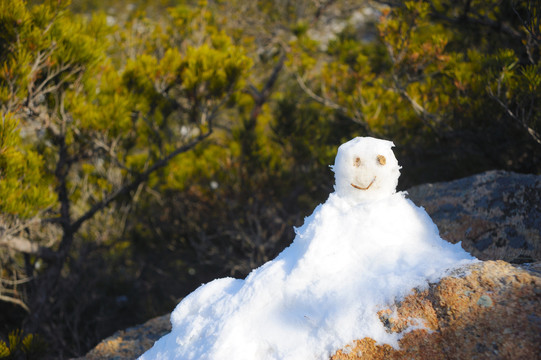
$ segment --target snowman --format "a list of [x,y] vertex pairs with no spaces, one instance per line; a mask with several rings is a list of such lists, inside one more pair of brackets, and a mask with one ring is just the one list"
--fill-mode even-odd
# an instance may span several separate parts
[[376,311],[405,297],[414,289],[423,289],[457,267],[476,261],[457,244],[451,244],[440,238],[437,228],[425,211],[406,198],[406,193],[396,191],[400,168],[392,150],[393,142],[367,137],[357,137],[339,147],[332,170],[335,174],[335,189],[324,204],[319,205],[296,232],[294,242],[274,259],[254,270],[244,279],[225,278],[215,280],[200,287],[181,301],[171,315],[172,331],[160,339],[141,359],[199,359],[274,360],[327,359],[335,352],[357,339],[369,337],[378,342],[396,347],[401,334],[387,333]]

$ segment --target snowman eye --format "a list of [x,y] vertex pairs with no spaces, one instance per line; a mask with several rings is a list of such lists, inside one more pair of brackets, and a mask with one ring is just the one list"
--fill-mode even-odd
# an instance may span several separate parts
[[354,159],[353,166],[358,167],[361,165],[361,161],[360,157],[355,157]]
[[386,158],[382,155],[378,155],[376,159],[377,159],[378,163],[381,165],[385,165],[386,163]]

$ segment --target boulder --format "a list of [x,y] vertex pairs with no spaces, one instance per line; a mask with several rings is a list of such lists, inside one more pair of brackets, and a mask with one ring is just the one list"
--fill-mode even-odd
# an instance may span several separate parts
[[455,274],[444,278],[423,291],[415,291],[410,296],[388,308],[382,309],[378,314],[388,332],[400,333],[399,348],[395,349],[388,345],[380,345],[370,338],[360,339],[331,356],[331,360],[394,359],[437,360],[464,359],[538,359],[541,352],[541,276],[537,271],[541,270],[541,263],[528,267],[528,271],[515,267],[503,261],[486,261],[463,268]]
[[125,330],[122,330],[103,340],[94,348],[84,356],[75,360],[108,360],[113,359],[117,360],[130,359],[135,359],[147,350],[160,338],[171,330],[171,324],[169,320],[171,314],[168,314],[152,319],[141,325],[138,325]]
[[439,228],[441,237],[453,243],[461,241],[463,248],[481,260],[503,260],[513,263],[523,263],[541,261],[541,176],[521,174],[503,171],[489,171],[477,175],[449,182],[422,185],[411,188],[407,191],[411,200],[416,204],[424,208]]
[[[536,359],[541,352],[541,262],[517,267],[503,261],[484,261],[462,268],[424,290],[415,290],[405,299],[379,311],[380,319],[388,331],[402,334],[398,350],[386,345],[379,345],[369,338],[358,340],[332,355],[331,360],[392,359],[442,360],[458,359]],[[104,340],[85,356],[79,359],[91,360],[119,359],[134,359],[152,346],[155,341],[170,331],[169,315],[164,315],[141,325],[119,332]]]
[[[388,331],[402,333],[399,349],[377,344],[370,338],[360,339],[333,355],[332,359],[531,359],[538,358],[541,350],[541,261],[541,246],[541,176],[519,174],[501,171],[491,171],[451,182],[421,185],[408,190],[409,197],[419,206],[423,206],[438,226],[442,237],[454,243],[461,241],[464,248],[478,258],[484,260],[503,260],[507,261],[484,261],[463,269],[424,290],[414,290],[412,295],[388,308],[380,311],[379,316]],[[169,315],[164,315],[132,328],[118,332],[103,341],[81,359],[89,360],[110,359],[134,359],[151,347],[156,340],[170,331]],[[507,263],[527,263],[519,267]]]

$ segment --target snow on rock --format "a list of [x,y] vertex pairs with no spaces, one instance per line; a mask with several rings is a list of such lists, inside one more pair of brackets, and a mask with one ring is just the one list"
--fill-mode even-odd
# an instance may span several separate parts
[[424,288],[446,275],[451,268],[476,261],[457,244],[450,244],[439,237],[437,228],[423,209],[417,207],[401,193],[395,191],[400,168],[391,149],[392,142],[370,138],[356,138],[339,147],[333,170],[336,182],[335,192],[306,219],[304,225],[297,229],[294,242],[273,260],[254,270],[244,280],[229,278],[218,279],[202,286],[182,300],[171,315],[172,331],[161,339],[139,359],[214,359],[264,359],[328,359],[332,353],[357,339],[369,337],[380,343],[397,347],[401,334],[386,332],[377,314],[378,310],[398,299],[405,298],[413,288]]

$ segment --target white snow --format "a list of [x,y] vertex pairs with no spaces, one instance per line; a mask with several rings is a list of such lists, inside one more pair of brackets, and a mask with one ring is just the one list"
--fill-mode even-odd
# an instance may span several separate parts
[[395,193],[400,169],[391,148],[392,142],[370,138],[356,138],[340,146],[333,169],[336,181],[335,192],[306,219],[304,225],[297,229],[294,242],[273,260],[254,270],[244,280],[229,278],[218,279],[200,287],[181,301],[171,315],[172,331],[160,339],[139,359],[209,359],[216,360],[325,359],[354,340],[368,337],[395,347],[401,335],[387,333],[377,314],[378,310],[407,295],[414,288],[422,288],[444,276],[450,269],[476,260],[462,249],[460,244],[453,245],[440,238],[436,227],[424,210],[416,206],[401,193]]

